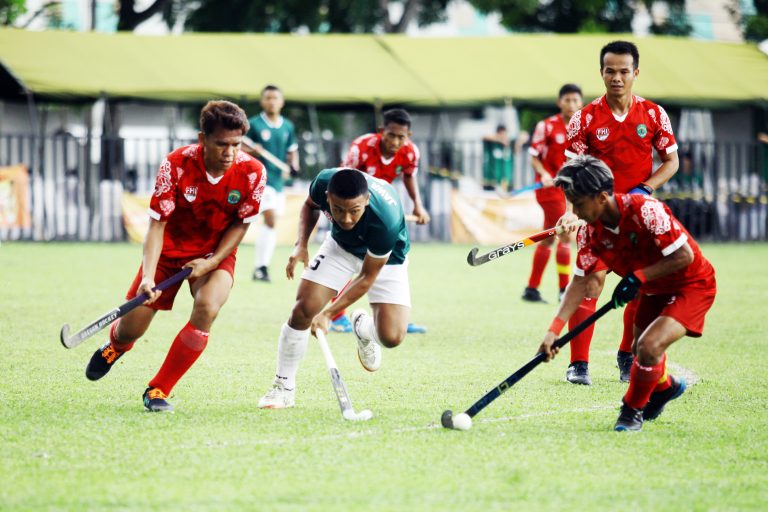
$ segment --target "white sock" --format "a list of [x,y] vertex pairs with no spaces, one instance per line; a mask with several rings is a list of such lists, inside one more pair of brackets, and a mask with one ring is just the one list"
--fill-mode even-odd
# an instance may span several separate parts
[[372,340],[380,344],[381,344],[375,324],[374,319],[372,316],[366,313],[360,318],[358,331],[361,336],[367,340]]
[[275,249],[277,236],[276,230],[265,225],[263,225],[260,231],[256,242],[255,253],[255,267],[259,267],[263,266],[268,267],[271,261]]
[[298,368],[307,348],[310,331],[309,329],[301,331],[293,329],[286,323],[282,325],[278,343],[278,357],[276,371],[276,379],[282,382],[285,388],[290,389],[295,389],[296,383],[296,375]]

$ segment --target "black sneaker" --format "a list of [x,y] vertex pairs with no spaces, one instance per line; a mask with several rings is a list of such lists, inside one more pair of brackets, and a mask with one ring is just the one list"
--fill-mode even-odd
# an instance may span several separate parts
[[620,372],[620,382],[630,382],[630,373],[634,358],[633,354],[630,352],[617,351],[617,366]]
[[522,296],[523,301],[534,302],[547,303],[547,301],[542,298],[540,292],[535,288],[526,287]]
[[268,272],[267,266],[261,266],[255,268],[252,275],[252,280],[255,281],[271,282]]
[[173,412],[174,408],[170,403],[166,401],[167,396],[158,388],[152,388],[148,387],[143,394],[143,403],[146,410],[152,412]]
[[90,360],[86,368],[85,373],[86,377],[92,381],[97,381],[108,373],[113,365],[125,353],[117,353],[109,340],[105,344],[96,350]]
[[589,377],[588,363],[583,361],[575,361],[569,365],[566,374],[566,380],[571,383],[575,384],[588,385],[592,384],[590,376]]
[[669,376],[672,381],[672,385],[666,390],[658,392],[652,393],[650,398],[643,410],[643,419],[647,421],[656,419],[662,412],[665,406],[668,402],[677,398],[683,394],[687,387],[684,378],[676,378]]
[[642,429],[643,421],[643,409],[635,409],[623,403],[622,404],[619,416],[614,427],[614,431],[639,431]]

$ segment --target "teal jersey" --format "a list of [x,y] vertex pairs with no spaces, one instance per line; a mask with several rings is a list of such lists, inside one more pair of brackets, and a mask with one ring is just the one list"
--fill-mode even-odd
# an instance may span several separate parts
[[331,236],[345,250],[363,260],[368,252],[373,256],[389,256],[386,264],[402,264],[410,247],[403,208],[398,193],[389,183],[363,173],[368,183],[370,199],[365,212],[353,229],[348,231],[342,230],[332,218],[326,195],[328,184],[332,176],[337,172],[339,168],[330,168],[320,172],[310,185],[310,198],[318,205],[331,223]]
[[[287,163],[287,152],[298,149],[295,133],[294,126],[290,121],[281,116],[277,124],[271,124],[265,114],[262,113],[249,119],[250,126],[247,136],[264,147],[268,151],[282,161]],[[267,185],[272,187],[279,192],[283,190],[283,179],[281,171],[271,163],[264,159],[259,158],[267,170]]]

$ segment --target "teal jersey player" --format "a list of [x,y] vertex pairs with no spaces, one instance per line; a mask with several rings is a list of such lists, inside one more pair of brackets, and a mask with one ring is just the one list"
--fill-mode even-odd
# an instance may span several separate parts
[[[288,153],[298,149],[293,123],[281,115],[276,123],[272,123],[263,112],[249,119],[250,127],[247,136],[264,147],[268,151],[285,163],[288,159]],[[273,164],[267,160],[259,157],[259,159],[267,169],[268,176],[267,185],[272,187],[278,192],[283,191],[283,176],[281,171]]]
[[410,247],[409,239],[402,206],[398,193],[389,183],[364,173],[369,189],[369,203],[363,216],[353,229],[347,231],[340,228],[332,219],[326,194],[329,181],[340,168],[332,168],[321,171],[310,186],[310,198],[316,203],[331,222],[331,235],[342,248],[363,260],[368,252],[375,257],[382,257],[389,254],[387,265],[402,264]]

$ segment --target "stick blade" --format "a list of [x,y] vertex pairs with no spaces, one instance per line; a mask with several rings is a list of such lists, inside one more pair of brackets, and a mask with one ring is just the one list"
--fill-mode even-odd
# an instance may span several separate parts
[[480,249],[476,247],[471,249],[467,256],[467,261],[470,266],[477,266],[478,264],[476,261],[476,256],[479,250]]
[[60,339],[61,343],[65,348],[69,349],[73,347],[71,347],[69,338],[70,328],[69,324],[65,323],[62,327],[60,333]]

